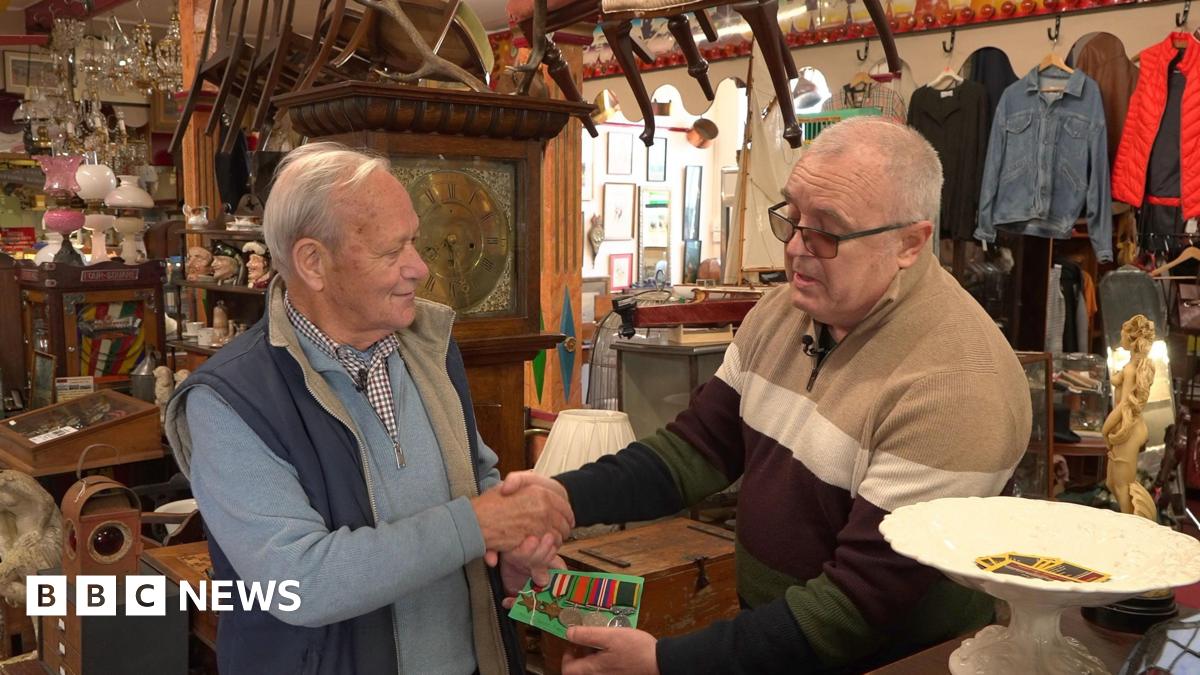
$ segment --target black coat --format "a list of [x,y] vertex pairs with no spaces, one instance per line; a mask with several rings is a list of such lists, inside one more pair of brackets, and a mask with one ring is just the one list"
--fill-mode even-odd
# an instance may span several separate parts
[[953,88],[943,91],[924,86],[914,92],[908,111],[908,123],[925,137],[937,151],[942,162],[944,178],[940,216],[940,234],[944,238],[967,241],[972,240],[976,224],[981,181],[988,140],[988,100],[984,85],[968,80]]

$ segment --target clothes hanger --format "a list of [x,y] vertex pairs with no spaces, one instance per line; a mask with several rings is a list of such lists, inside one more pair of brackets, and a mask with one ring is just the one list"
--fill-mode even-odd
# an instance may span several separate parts
[[932,89],[944,91],[956,87],[962,83],[964,78],[960,76],[957,72],[953,71],[950,66],[956,41],[956,29],[952,29],[949,44],[944,39],[942,45],[943,50],[947,56],[945,67],[937,76],[926,85]]
[[858,71],[852,76],[848,85],[851,88],[857,88],[861,86],[873,84],[874,80],[866,71]]
[[[1200,260],[1200,248],[1193,246],[1189,246],[1180,253],[1174,260],[1151,271],[1150,276],[1159,277],[1164,273],[1177,266],[1185,262],[1193,260]],[[1169,277],[1160,277],[1163,278],[1171,278]],[[1194,278],[1189,276],[1188,278]]]
[[[1053,29],[1047,29],[1047,35],[1052,43],[1051,50],[1041,59],[1036,70],[1040,73],[1052,67],[1059,69],[1069,74],[1075,73],[1056,52],[1057,43],[1060,37],[1061,23],[1061,15],[1055,17],[1055,25]],[[1039,91],[1047,93],[1062,92],[1065,88],[1061,86],[1051,86],[1049,87],[1041,87]]]

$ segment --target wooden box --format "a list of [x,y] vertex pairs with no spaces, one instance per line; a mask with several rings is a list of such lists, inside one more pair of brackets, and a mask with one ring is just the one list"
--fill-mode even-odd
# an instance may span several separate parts
[[563,546],[559,553],[572,570],[607,572],[639,576],[645,578],[638,627],[658,637],[684,634],[703,627],[716,620],[731,617],[739,611],[734,566],[734,535],[729,531],[685,518],[677,518],[645,526],[570,543]]
[[87,396],[32,411],[0,422],[0,463],[5,468],[16,469],[34,476],[41,476],[75,471],[81,454],[90,446],[83,468],[88,469],[163,457],[158,407],[112,390],[104,389]]
[[34,350],[55,354],[57,376],[128,376],[149,346],[165,354],[163,286],[166,266],[160,259],[137,265],[107,262],[85,267],[48,263],[35,266],[25,260],[17,264],[18,280],[21,291],[21,308],[26,368],[31,370]]

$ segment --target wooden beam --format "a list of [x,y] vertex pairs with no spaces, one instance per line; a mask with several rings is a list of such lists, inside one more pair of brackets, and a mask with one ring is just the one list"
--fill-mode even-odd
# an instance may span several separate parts
[[[197,106],[182,144],[182,184],[184,200],[190,206],[209,206],[209,219],[215,224],[222,221],[221,203],[216,183],[214,161],[217,141],[204,133],[211,111],[210,106]],[[179,0],[181,34],[181,49],[185,88],[191,88],[199,64],[205,56],[198,54],[201,45],[209,11],[215,3],[211,0]]]
[[49,42],[49,35],[0,35],[0,46],[46,46]]
[[27,33],[49,33],[53,27],[53,21],[55,17],[69,17],[79,19],[85,19],[100,15],[128,2],[130,0],[92,0],[88,3],[83,3],[78,0],[43,0],[28,7],[24,10],[25,18],[25,28]]

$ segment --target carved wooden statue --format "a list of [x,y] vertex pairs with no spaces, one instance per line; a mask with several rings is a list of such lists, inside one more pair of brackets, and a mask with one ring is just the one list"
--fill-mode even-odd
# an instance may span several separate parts
[[1116,392],[1114,407],[1101,428],[1108,450],[1106,487],[1118,502],[1123,513],[1131,513],[1156,521],[1156,508],[1150,495],[1137,481],[1136,472],[1138,455],[1146,443],[1148,432],[1142,413],[1148,400],[1155,373],[1155,366],[1148,356],[1155,337],[1154,324],[1143,315],[1135,315],[1122,326],[1120,346],[1130,352],[1130,361],[1112,379]]

